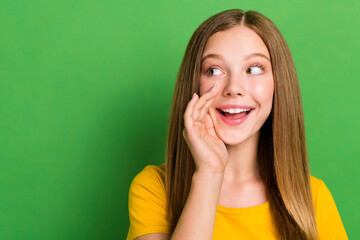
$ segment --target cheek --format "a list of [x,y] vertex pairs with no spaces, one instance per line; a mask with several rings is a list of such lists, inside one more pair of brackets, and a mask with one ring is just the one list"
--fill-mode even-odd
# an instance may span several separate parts
[[274,91],[274,84],[272,79],[269,79],[265,81],[255,81],[250,84],[251,96],[252,96],[260,102],[264,103],[265,102],[272,100]]
[[214,81],[211,81],[207,79],[202,79],[200,78],[199,92],[200,96],[209,91],[210,91],[210,90],[213,86],[214,85]]

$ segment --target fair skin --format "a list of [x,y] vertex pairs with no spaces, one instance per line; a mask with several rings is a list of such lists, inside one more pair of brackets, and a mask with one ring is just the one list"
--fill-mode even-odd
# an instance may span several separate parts
[[[196,169],[187,201],[171,239],[185,239],[208,240],[212,239],[217,204],[227,207],[243,208],[260,205],[267,201],[265,187],[259,175],[257,163],[257,148],[261,126],[262,126],[271,112],[274,89],[274,85],[269,52],[262,40],[255,32],[244,26],[237,26],[230,29],[216,33],[209,38],[204,50],[201,70],[199,96],[195,95],[188,104],[184,115],[185,127],[183,134],[195,161]],[[147,234],[135,239],[139,240],[159,240],[170,239],[166,234]],[[244,119],[245,113],[235,113],[230,111],[252,109]]]

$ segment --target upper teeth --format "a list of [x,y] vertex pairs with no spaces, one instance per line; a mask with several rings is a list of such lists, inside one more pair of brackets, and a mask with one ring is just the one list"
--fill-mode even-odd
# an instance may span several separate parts
[[233,113],[238,113],[248,111],[250,111],[250,109],[246,109],[236,108],[235,109],[231,108],[229,109],[225,109],[221,110],[224,112]]

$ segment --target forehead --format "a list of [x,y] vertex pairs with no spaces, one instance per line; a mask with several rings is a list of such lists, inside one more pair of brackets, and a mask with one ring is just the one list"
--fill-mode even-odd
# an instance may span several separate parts
[[245,26],[237,26],[226,30],[218,32],[212,35],[208,40],[204,48],[203,57],[209,54],[219,54],[226,57],[233,58],[239,58],[243,59],[244,57],[253,53],[262,53],[270,59],[269,52],[265,44],[262,40],[259,35],[249,28]]

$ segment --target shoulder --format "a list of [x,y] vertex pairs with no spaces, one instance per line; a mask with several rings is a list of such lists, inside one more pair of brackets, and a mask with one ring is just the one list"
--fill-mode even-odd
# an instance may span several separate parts
[[133,239],[144,234],[155,233],[168,233],[167,209],[166,204],[165,177],[165,163],[157,166],[153,165],[149,165],[147,166],[135,176],[130,186],[128,204],[130,225],[127,239]]
[[153,165],[148,165],[140,172],[135,176],[130,186],[130,190],[129,195],[136,195],[153,194],[159,197],[163,201],[165,201],[165,163],[157,166]]
[[148,165],[140,172],[136,175],[135,179],[139,179],[151,177],[156,177],[161,179],[162,181],[165,177],[165,163],[164,163],[160,165]]
[[155,175],[163,180],[165,177],[165,163],[158,165],[149,165],[144,168],[139,174],[148,174]]
[[324,181],[316,177],[312,176],[310,176],[311,188],[313,199],[314,207],[316,212],[320,210],[326,205],[330,204],[334,204],[334,201],[332,196],[328,188],[324,182]]
[[165,162],[164,164],[158,165],[157,166],[153,165],[149,165],[147,166],[140,172],[135,176],[132,182],[131,187],[134,187],[134,185],[147,185],[147,186],[151,185],[155,185],[158,187],[165,189]]
[[323,207],[319,204],[323,205],[327,203],[332,203],[335,201],[334,200],[330,191],[324,181],[316,177],[310,175],[311,187],[313,198],[315,209],[316,210],[318,209],[316,208]]
[[318,198],[319,192],[321,192],[324,187],[326,188],[325,184],[324,184],[323,180],[320,179],[311,175],[310,178],[311,190],[313,198],[314,206],[316,206],[318,201],[317,202]]
[[310,175],[311,187],[315,212],[316,220],[318,227],[320,239],[348,239],[339,213],[333,197],[323,180],[320,179]]

